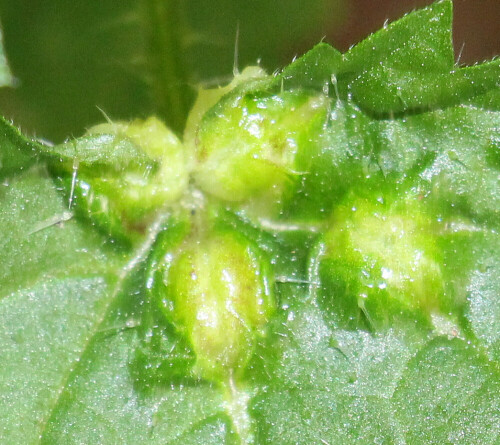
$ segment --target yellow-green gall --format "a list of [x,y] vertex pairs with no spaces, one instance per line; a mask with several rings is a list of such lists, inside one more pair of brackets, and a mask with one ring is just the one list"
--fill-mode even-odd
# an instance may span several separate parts
[[429,216],[417,198],[404,199],[395,204],[387,203],[381,198],[372,200],[358,198],[350,200],[336,210],[331,226],[322,239],[318,257],[312,259],[312,280],[320,304],[337,318],[341,325],[357,326],[359,315],[366,319],[373,328],[385,325],[389,317],[402,311],[422,311],[426,315],[443,309],[444,282],[442,271],[442,255],[438,243],[439,224]]
[[229,202],[245,202],[252,198],[266,197],[270,202],[280,200],[283,194],[304,172],[304,165],[300,165],[299,159],[307,157],[306,153],[314,152],[314,144],[326,121],[329,100],[324,96],[295,91],[286,91],[275,94],[255,94],[236,91],[221,99],[219,103],[206,112],[198,127],[194,145],[195,157],[194,178],[198,186],[207,193]]
[[226,381],[243,370],[254,348],[256,339],[261,334],[274,308],[270,277],[267,264],[258,248],[237,233],[223,232],[196,240],[191,240],[173,260],[165,275],[166,292],[162,304],[166,316],[188,340],[196,356],[195,374],[202,378],[214,381]]
[[98,125],[89,130],[88,135],[107,134],[115,135],[116,143],[123,139],[129,139],[143,153],[157,165],[156,169],[147,171],[132,168],[124,169],[115,177],[111,175],[98,177],[96,181],[100,182],[104,189],[108,188],[115,206],[132,218],[136,215],[141,215],[179,198],[187,186],[188,176],[184,150],[180,141],[171,130],[155,117],[151,117],[145,120],[135,120],[130,123],[111,123]]
[[188,185],[188,171],[184,146],[171,130],[155,117],[151,117],[145,120],[135,120],[129,123],[121,122],[110,122],[91,127],[86,135],[55,147],[49,164],[62,188],[67,192],[71,208],[79,215],[89,218],[102,231],[113,238],[128,242],[141,238],[145,229],[160,211],[173,204],[183,195]]

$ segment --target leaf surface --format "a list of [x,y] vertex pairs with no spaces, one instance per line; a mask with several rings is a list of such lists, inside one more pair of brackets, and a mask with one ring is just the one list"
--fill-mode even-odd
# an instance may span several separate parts
[[66,214],[63,203],[51,180],[44,171],[35,169],[20,175],[3,187],[0,197],[1,203],[2,246],[0,310],[1,314],[1,396],[2,426],[0,433],[3,441],[11,443],[36,443],[42,434],[49,416],[68,377],[106,310],[116,282],[115,271],[121,261],[119,256],[102,247],[102,239],[91,232],[84,230]]
[[[47,155],[69,162],[76,160],[95,173],[100,165],[117,169],[144,161],[133,145],[119,145],[101,135],[80,138],[53,148],[28,139],[5,121],[0,121],[0,250],[0,442],[18,444],[128,443],[197,444],[284,444],[435,443],[496,444],[499,438],[500,246],[499,236],[500,182],[497,61],[456,70],[451,49],[451,1],[440,1],[385,28],[343,55],[321,43],[278,74],[244,81],[193,118],[191,140],[195,144],[199,124],[206,132],[211,119],[230,119],[242,97],[256,109],[273,100],[281,127],[264,146],[271,151],[282,148],[280,137],[297,142],[297,153],[278,200],[241,203],[226,202],[198,187],[194,177],[181,199],[162,208],[138,228],[132,245],[120,245],[98,230],[98,218],[72,211],[71,190],[61,190],[60,173],[46,167]],[[251,336],[249,358],[236,372],[208,378],[193,371],[197,358],[189,339],[161,314],[168,302],[154,285],[168,281],[164,266],[188,244],[216,231],[236,233],[256,250],[255,261],[267,263],[275,306],[267,323]],[[184,18],[155,37],[155,79],[163,79],[161,89],[175,79],[185,82],[194,51],[185,61],[176,53],[156,58],[186,23],[182,7],[172,13],[164,2],[141,2],[150,20]],[[428,284],[418,274],[422,253],[429,244],[440,300],[419,304]],[[182,87],[172,96],[164,89],[153,109],[172,104],[187,107]],[[298,125],[287,111],[288,99],[293,106],[306,104]],[[246,122],[258,135],[258,120],[266,120],[265,112],[255,111]],[[209,6],[202,4],[191,20],[203,26]],[[327,267],[332,258],[358,268]],[[403,106],[393,98],[400,93],[410,101]],[[109,218],[104,199],[99,218]],[[250,163],[238,169],[253,177]],[[116,17],[117,9],[110,6],[106,18]],[[281,206],[274,220],[266,211]],[[434,84],[420,81],[432,72]],[[372,304],[366,295],[383,295]],[[383,294],[388,284],[399,292]],[[229,144],[239,136],[223,134]],[[146,45],[146,37],[140,34],[138,46]],[[127,17],[133,30],[137,16]],[[234,311],[230,298],[223,307]],[[136,3],[121,5],[135,11]]]

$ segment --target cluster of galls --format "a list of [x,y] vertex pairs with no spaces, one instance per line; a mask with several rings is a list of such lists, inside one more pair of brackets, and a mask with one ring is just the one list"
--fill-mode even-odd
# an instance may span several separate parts
[[[189,345],[196,357],[193,373],[198,377],[214,381],[224,381],[243,371],[259,338],[276,308],[273,292],[274,285],[270,261],[256,243],[236,230],[216,227],[208,209],[219,206],[243,213],[256,224],[262,221],[277,221],[276,227],[293,226],[288,217],[298,193],[322,203],[323,195],[339,188],[337,183],[327,190],[312,190],[319,184],[326,184],[331,178],[322,155],[331,148],[325,130],[331,118],[332,101],[325,94],[299,91],[276,91],[266,94],[253,87],[266,79],[259,69],[251,69],[235,79],[230,86],[216,91],[201,92],[189,119],[183,143],[156,118],[128,123],[109,123],[92,128],[85,137],[99,148],[99,143],[120,147],[130,142],[141,160],[116,168],[105,163],[82,163],[78,168],[66,162],[66,186],[77,208],[110,236],[134,244],[158,213],[180,214],[189,221],[185,235],[164,252],[158,262],[153,292],[166,320]],[[337,326],[358,328],[360,313],[370,328],[379,328],[390,311],[423,309],[428,312],[440,309],[440,296],[443,291],[442,274],[434,236],[439,230],[418,203],[418,197],[410,195],[404,199],[343,197],[343,203],[327,208],[323,204],[317,215],[307,215],[305,224],[316,218],[322,228],[316,247],[310,253],[309,279],[313,300],[324,308]],[[192,203],[195,195],[203,196],[199,203]],[[307,189],[306,175],[310,179],[311,189]],[[198,214],[190,215],[191,206]],[[329,195],[324,203],[333,201]]]

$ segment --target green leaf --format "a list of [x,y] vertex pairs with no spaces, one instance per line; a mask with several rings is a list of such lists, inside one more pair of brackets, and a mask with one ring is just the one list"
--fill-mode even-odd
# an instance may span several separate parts
[[498,404],[499,377],[498,370],[490,366],[485,359],[463,341],[437,338],[417,354],[410,362],[394,394],[395,412],[398,419],[405,431],[406,440],[411,443],[416,441],[426,443],[453,443],[474,444],[478,442],[487,443],[496,443],[499,433],[497,428],[500,416]]
[[96,443],[132,443],[143,442],[158,444],[201,443],[232,444],[231,423],[224,411],[224,400],[220,391],[209,385],[178,384],[174,385],[166,382],[154,386],[151,391],[144,393],[136,386],[130,374],[130,354],[138,345],[138,337],[133,329],[128,329],[121,322],[116,330],[116,319],[108,319],[107,323],[112,323],[107,332],[106,323],[102,328],[102,333],[94,337],[81,361],[62,392],[58,404],[53,410],[42,443],[76,443],[89,441]]
[[283,89],[290,90],[295,88],[306,89],[310,89],[322,92],[328,91],[333,80],[332,79],[340,69],[343,60],[342,54],[331,46],[325,43],[320,43],[304,55],[287,66],[279,75],[275,77],[273,84]]
[[486,93],[474,97],[468,101],[471,105],[487,110],[496,111],[500,111],[500,88],[493,88]]
[[81,352],[85,347],[87,338],[95,329],[95,323],[101,315],[105,306],[104,302],[110,286],[107,277],[89,274],[85,277],[77,276],[66,278],[54,279],[47,283],[43,281],[3,296],[0,310],[2,322],[0,341],[2,345],[1,398],[2,421],[1,440],[7,443],[36,443],[43,434],[46,424],[57,401],[61,390],[66,385],[66,378],[80,358]]
[[474,237],[472,253],[475,257],[476,266],[469,278],[467,298],[466,316],[470,323],[472,330],[492,361],[500,362],[500,301],[498,297],[500,293],[500,240],[495,231],[491,231]]
[[459,104],[473,96],[480,95],[497,88],[500,75],[500,60],[499,59],[472,67],[458,68],[447,73],[438,73],[430,71],[420,72],[419,70],[412,72],[407,69],[392,68],[384,65],[378,67],[368,73],[357,78],[351,85],[351,90],[357,102],[362,106],[376,113],[398,113],[408,110],[443,108]]
[[[139,322],[136,296],[145,290],[141,273],[132,271],[134,265],[141,260],[141,250],[128,254],[118,251],[111,245],[103,244],[103,239],[92,230],[64,214],[66,208],[61,196],[42,168],[20,175],[2,190],[0,221],[9,238],[2,238],[1,288],[0,315],[2,322],[0,341],[2,348],[0,378],[0,409],[2,413],[1,441],[11,443],[53,443],[91,441],[108,443],[146,440],[151,443],[181,443],[186,440],[207,444],[210,436],[215,443],[235,443],[220,391],[207,385],[186,388],[183,384],[174,388],[162,384],[163,389],[155,387],[152,395],[142,397],[131,374],[130,352],[138,346],[138,337],[134,328]],[[170,425],[176,415],[175,428]],[[134,400],[123,396],[128,392]]]
[[36,160],[42,148],[40,144],[23,136],[19,130],[8,123],[4,118],[0,117],[0,144],[1,148],[0,157],[0,179],[6,178],[12,175],[21,169],[29,168]]
[[[97,128],[134,128],[133,145],[95,134],[52,148],[29,140],[4,121],[0,122],[1,177],[0,198],[0,443],[274,444],[463,443],[492,445],[498,442],[499,412],[499,218],[499,116],[494,78],[497,62],[454,70],[450,36],[451,2],[443,0],[388,27],[344,55],[322,43],[273,77],[254,68],[242,73],[230,86],[200,96],[182,143],[174,137],[181,164],[166,160],[162,178],[178,183],[175,174],[186,171],[179,195],[164,200],[165,182],[139,196],[127,184],[128,174],[171,147],[155,136],[158,121],[108,124]],[[121,201],[128,192],[139,206],[124,204],[113,216],[125,235],[140,234],[132,243],[116,243],[112,233],[103,231],[97,216],[88,219],[87,209],[70,189],[61,191],[61,173],[53,166],[62,159],[72,181],[73,160],[109,193],[110,178],[126,181],[105,197]],[[165,2],[140,3],[153,24],[168,16],[177,23],[155,36],[154,79],[185,79],[184,58],[174,51],[161,61],[158,52],[177,39],[185,21]],[[422,109],[374,114],[369,101],[394,105],[383,81],[386,74]],[[207,182],[214,180],[213,170],[229,185],[259,182],[262,188],[238,202],[227,189],[221,197]],[[441,81],[434,83],[436,102],[414,75],[420,71],[453,80],[453,90]],[[284,166],[288,175],[283,184],[254,171],[259,162]],[[155,109],[170,103],[185,106],[183,86],[173,96],[163,89]],[[247,150],[250,140],[252,153],[224,168],[236,147]],[[210,6],[201,4],[194,19],[203,24]],[[206,155],[220,153],[212,169],[203,170]],[[146,219],[137,210],[150,199],[154,204]],[[99,217],[110,217],[109,201],[103,199]],[[364,81],[382,87],[360,93]],[[213,334],[194,339],[194,333],[210,329]],[[176,300],[165,294],[157,290],[170,287]],[[117,5],[102,14],[115,17]],[[272,309],[261,295],[273,296]],[[147,185],[147,178],[140,174],[133,178]],[[202,360],[202,372],[192,372]]]
[[328,215],[329,209],[342,202],[349,189],[372,199],[383,199],[385,195],[403,194],[412,187],[416,187],[444,213],[455,206],[455,212],[474,217],[497,226],[500,206],[498,163],[499,144],[498,135],[500,116],[498,112],[463,106],[451,107],[446,109],[381,119],[365,114],[353,103],[340,101],[332,108],[330,119],[317,144],[318,149],[304,153],[306,165],[297,169],[305,171],[293,197],[285,206],[287,218],[292,215],[315,220]]
[[[400,426],[394,420],[393,408],[389,400],[408,360],[423,341],[420,335],[391,331],[373,336],[363,332],[337,330],[327,323],[318,309],[298,302],[289,307],[272,327],[274,334],[255,354],[264,362],[254,368],[264,374],[257,373],[254,378],[259,381],[265,378],[267,384],[257,395],[252,406],[252,413],[256,419],[258,443],[302,444],[313,443],[397,443],[401,438]],[[296,298],[301,298],[301,292],[296,290]]]
[[397,68],[401,69],[401,81],[407,76],[402,73],[406,70],[407,74],[417,71],[423,73],[427,71],[432,71],[437,73],[449,71],[454,65],[454,57],[451,32],[452,22],[452,0],[440,0],[429,6],[409,14],[393,23],[387,25],[352,48],[344,55],[345,63],[343,67],[344,72],[359,75],[369,72],[380,65],[390,68]]
[[0,218],[3,233],[9,236],[2,236],[2,259],[0,271],[0,277],[2,284],[2,296],[6,296],[11,292],[23,289],[26,284],[35,284],[39,281],[43,282],[52,278],[91,273],[113,271],[113,253],[110,247],[101,247],[103,240],[91,230],[82,228],[76,221],[45,171],[40,167],[17,176],[2,188],[0,198],[2,202]]
[[443,108],[461,103],[473,96],[480,95],[497,88],[500,74],[500,65],[498,59],[472,67],[459,68],[455,65],[451,35],[452,1],[443,0],[403,18],[385,27],[354,47],[344,55],[344,62],[341,69],[348,84],[348,89],[357,104],[375,114],[398,113],[409,110]]
[[352,93],[356,102],[378,113],[393,112],[429,105],[431,101],[439,101],[440,95],[445,93],[438,86],[447,87],[449,81],[446,74],[454,68],[454,59],[451,33],[452,13],[452,0],[442,0],[434,3],[430,6],[410,14],[380,30],[357,45],[344,55],[345,61],[342,70],[347,78],[352,80],[349,89]]
[[[428,146],[436,149],[436,156],[432,163],[419,173],[424,182],[424,189],[431,191],[431,199],[440,204],[443,212],[455,208],[455,212],[474,217],[493,226],[498,226],[500,211],[500,165],[499,161],[500,143],[498,132],[500,121],[500,113],[496,111],[488,111],[470,107],[455,107],[432,113],[426,117],[428,124],[440,127],[431,133],[429,126],[426,132]],[[461,131],[457,132],[458,127]]]
[[11,443],[32,443],[37,441],[43,430],[68,376],[80,358],[82,352],[104,314],[116,282],[115,272],[121,261],[110,247],[102,246],[102,239],[72,220],[52,182],[42,170],[31,170],[18,176],[2,189],[0,197],[0,218],[3,235],[1,241],[2,259],[0,269],[1,295],[0,303],[1,321],[0,342],[2,346],[0,380],[0,401],[2,416],[1,441]]

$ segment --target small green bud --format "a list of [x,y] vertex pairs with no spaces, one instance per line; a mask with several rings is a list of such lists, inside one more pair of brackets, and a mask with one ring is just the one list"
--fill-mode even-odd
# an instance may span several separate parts
[[438,225],[424,210],[417,198],[393,204],[386,203],[380,198],[372,201],[358,198],[338,208],[335,212],[331,228],[322,239],[319,257],[313,258],[311,270],[317,275],[310,279],[320,285],[316,295],[321,305],[328,309],[342,326],[356,327],[361,318],[366,318],[370,327],[378,327],[402,312],[419,310],[426,314],[440,310],[443,302],[444,285],[442,273],[442,254],[438,246]]
[[167,318],[188,340],[196,356],[195,374],[200,377],[215,381],[225,382],[244,368],[253,350],[257,336],[261,334],[274,308],[271,286],[271,281],[267,268],[267,263],[258,248],[238,233],[222,232],[196,240],[189,241],[173,259],[165,274],[164,282],[166,286],[161,305]]
[[194,178],[199,187],[204,191],[221,199],[232,202],[245,202],[254,198],[276,203],[283,195],[303,175],[305,166],[300,161],[308,158],[315,149],[312,148],[325,123],[329,100],[323,95],[314,95],[300,91],[285,91],[278,94],[253,93],[237,90],[224,97],[205,114],[198,127],[194,144],[195,159]]

